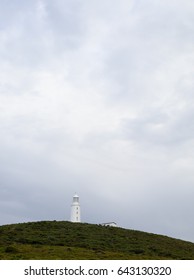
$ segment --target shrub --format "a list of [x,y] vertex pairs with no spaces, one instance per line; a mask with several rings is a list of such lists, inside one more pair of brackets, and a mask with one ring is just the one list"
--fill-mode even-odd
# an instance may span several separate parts
[[8,253],[18,253],[19,252],[18,249],[12,246],[8,246],[5,248],[5,252]]

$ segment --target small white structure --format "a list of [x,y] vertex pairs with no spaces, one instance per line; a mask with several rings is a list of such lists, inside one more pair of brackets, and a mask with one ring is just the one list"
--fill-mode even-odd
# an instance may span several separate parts
[[103,223],[100,225],[105,226],[117,227],[117,224],[114,222],[109,222],[107,223]]
[[75,192],[75,195],[73,197],[73,201],[71,207],[71,217],[70,221],[73,222],[79,222],[77,223],[81,222],[80,204],[79,203],[79,197]]

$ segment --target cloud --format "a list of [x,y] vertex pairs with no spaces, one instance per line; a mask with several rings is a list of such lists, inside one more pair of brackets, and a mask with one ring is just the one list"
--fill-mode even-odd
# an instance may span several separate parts
[[0,80],[0,151],[1,155],[0,164],[1,224],[22,221],[48,219],[69,219],[71,199],[75,191],[79,194],[82,206],[82,219],[87,222],[98,223],[114,220],[121,226],[169,235],[193,241],[193,229],[189,227],[191,220],[189,213],[193,210],[192,202],[193,168],[193,65],[193,6],[192,1],[163,2],[159,1],[128,1],[99,3],[99,1],[38,1],[22,2],[20,6],[2,2],[0,32],[0,59],[1,63]]

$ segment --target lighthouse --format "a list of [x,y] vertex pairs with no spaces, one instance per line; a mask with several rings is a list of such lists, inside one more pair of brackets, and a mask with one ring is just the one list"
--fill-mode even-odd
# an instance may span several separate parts
[[73,222],[81,222],[80,207],[79,201],[79,197],[75,192],[75,195],[73,197],[73,201],[71,207],[71,217],[70,221]]

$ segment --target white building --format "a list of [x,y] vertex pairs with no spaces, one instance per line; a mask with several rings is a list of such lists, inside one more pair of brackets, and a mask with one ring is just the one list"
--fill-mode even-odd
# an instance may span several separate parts
[[73,201],[71,207],[71,217],[70,221],[73,222],[81,222],[81,215],[80,210],[79,197],[76,193],[73,197]]
[[107,223],[103,223],[100,225],[105,226],[117,227],[117,224],[114,222],[109,222]]

